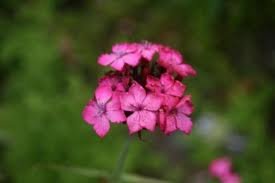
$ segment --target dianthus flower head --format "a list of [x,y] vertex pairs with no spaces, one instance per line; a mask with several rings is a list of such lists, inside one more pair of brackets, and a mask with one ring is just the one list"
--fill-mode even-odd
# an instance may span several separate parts
[[197,74],[191,66],[184,62],[182,56],[178,51],[163,45],[151,43],[146,41],[141,43],[123,43],[115,44],[112,48],[112,52],[102,54],[98,59],[98,64],[115,69],[107,73],[100,79],[94,96],[83,110],[83,118],[88,124],[92,125],[95,131],[100,137],[104,137],[108,132],[110,128],[110,123],[118,123],[127,124],[130,134],[146,130],[153,132],[157,126],[167,135],[177,130],[183,131],[186,135],[190,133],[193,125],[190,116],[193,111],[193,106],[191,100],[191,96],[185,94],[186,86],[181,82],[185,77]]

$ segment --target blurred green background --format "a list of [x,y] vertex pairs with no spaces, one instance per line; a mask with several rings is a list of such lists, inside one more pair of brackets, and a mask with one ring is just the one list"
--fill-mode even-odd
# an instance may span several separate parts
[[120,125],[113,127],[105,139],[101,140],[81,118],[82,109],[92,95],[98,79],[107,70],[97,65],[97,58],[100,53],[110,50],[111,45],[117,42],[146,40],[169,45],[181,51],[188,62],[198,70],[198,76],[184,80],[188,85],[188,93],[192,93],[196,111],[193,116],[195,126],[192,134],[188,136],[177,133],[167,137],[158,132],[151,134],[143,134],[144,142],[136,138],[132,144],[126,166],[126,172],[173,182],[201,183],[216,182],[207,173],[208,164],[215,158],[226,155],[232,158],[235,170],[242,176],[244,183],[273,183],[275,179],[275,35],[275,0],[258,1],[254,0],[199,0],[195,1],[189,0],[78,0],[0,0],[0,182],[9,183],[48,183],[53,182],[70,183],[107,182],[104,178],[87,176],[59,167],[76,167],[112,171],[123,143],[128,134],[126,126]]

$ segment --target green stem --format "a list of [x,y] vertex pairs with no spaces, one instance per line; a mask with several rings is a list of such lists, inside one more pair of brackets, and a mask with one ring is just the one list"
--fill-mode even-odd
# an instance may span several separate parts
[[125,164],[129,149],[131,142],[132,137],[130,135],[126,140],[123,146],[122,151],[121,151],[117,162],[114,170],[111,176],[110,182],[113,183],[120,183],[123,172],[123,167],[124,169]]

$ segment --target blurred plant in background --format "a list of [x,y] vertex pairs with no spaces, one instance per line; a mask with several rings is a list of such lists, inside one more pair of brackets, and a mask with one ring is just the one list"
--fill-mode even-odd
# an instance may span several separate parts
[[51,168],[57,166],[112,170],[119,151],[120,143],[127,132],[127,128],[119,127],[113,128],[103,142],[87,129],[81,118],[82,107],[90,96],[90,88],[95,87],[97,78],[103,73],[96,64],[97,56],[115,42],[145,40],[167,44],[184,52],[185,58],[199,73],[197,78],[186,81],[190,87],[187,92],[192,94],[196,108],[193,134],[187,137],[177,134],[169,136],[145,134],[146,142],[134,141],[126,168],[127,172],[175,182],[212,182],[207,172],[208,165],[215,157],[227,155],[231,157],[236,170],[242,177],[244,183],[272,182],[275,178],[275,138],[274,131],[275,87],[274,83],[275,63],[275,4],[274,0],[260,1],[236,0],[231,1],[213,0],[207,1],[173,0],[169,1],[161,0],[156,1],[134,0],[129,1],[93,0],[39,0],[35,1],[4,0],[0,2],[0,174],[0,182],[67,182],[104,182],[103,178],[86,176],[63,169]]

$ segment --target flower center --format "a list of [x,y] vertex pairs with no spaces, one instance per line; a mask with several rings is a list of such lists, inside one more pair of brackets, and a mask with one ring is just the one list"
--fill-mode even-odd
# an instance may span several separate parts
[[159,91],[163,94],[165,93],[165,89],[163,88]]
[[136,111],[140,111],[143,110],[143,106],[142,105],[138,105],[136,108]]
[[111,91],[115,91],[117,87],[115,86],[117,85],[112,85],[111,89],[113,90]]
[[106,111],[106,106],[103,104],[98,104],[98,114],[99,116],[103,115]]

